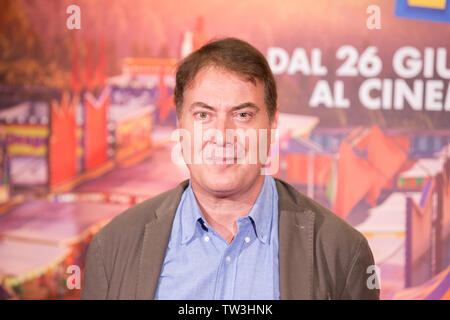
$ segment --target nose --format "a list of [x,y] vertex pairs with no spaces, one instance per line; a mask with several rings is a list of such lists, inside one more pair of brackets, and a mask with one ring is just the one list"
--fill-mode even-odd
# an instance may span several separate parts
[[220,116],[222,117],[218,117],[215,125],[215,129],[220,132],[220,135],[215,135],[213,143],[218,146],[221,146],[226,147],[226,146],[234,143],[231,139],[227,139],[227,130],[234,130],[234,126],[233,121],[226,116]]

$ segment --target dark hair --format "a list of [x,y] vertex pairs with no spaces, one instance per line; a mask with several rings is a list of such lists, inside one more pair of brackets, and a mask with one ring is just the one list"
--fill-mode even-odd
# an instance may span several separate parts
[[266,104],[269,117],[272,121],[276,109],[277,101],[277,93],[275,80],[270,68],[263,54],[247,42],[234,38],[223,38],[225,39],[214,40],[208,43],[182,60],[178,67],[176,75],[176,83],[174,91],[174,97],[176,108],[177,116],[180,117],[182,108],[184,92],[187,86],[191,84],[198,72],[203,68],[209,66],[215,66],[237,74],[256,84],[256,80],[261,80],[264,84],[265,105]]

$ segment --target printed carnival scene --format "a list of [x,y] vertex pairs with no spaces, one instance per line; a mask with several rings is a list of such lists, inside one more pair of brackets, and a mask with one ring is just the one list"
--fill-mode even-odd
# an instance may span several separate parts
[[282,179],[335,213],[365,236],[373,253],[380,280],[381,299],[450,299],[450,27],[450,1],[390,0],[378,1],[375,7],[370,0],[339,2],[328,0],[284,1],[259,0],[230,1],[78,0],[2,0],[0,4],[0,299],[79,299],[86,253],[92,236],[103,226],[127,208],[174,187],[190,176],[186,166],[173,161],[174,140],[172,135],[177,125],[174,98],[175,75],[178,62],[213,39],[237,37],[249,42],[265,55],[277,81],[279,109],[278,140],[271,150],[272,175]]

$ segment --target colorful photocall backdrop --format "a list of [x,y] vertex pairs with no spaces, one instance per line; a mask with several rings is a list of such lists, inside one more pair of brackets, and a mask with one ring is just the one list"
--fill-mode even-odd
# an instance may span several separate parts
[[175,144],[170,138],[176,123],[173,95],[175,67],[179,60],[213,38],[232,36],[251,42],[265,55],[276,77],[279,93],[279,143],[270,161],[277,164],[274,174],[330,209],[365,235],[372,249],[380,278],[381,298],[386,299],[449,299],[450,219],[450,0],[333,1],[329,0],[280,1],[264,0],[227,1],[79,0],[2,0],[0,4],[0,299],[75,299],[79,297],[86,250],[93,235],[112,218],[131,206],[175,186],[189,175],[184,165],[172,161],[170,153]]

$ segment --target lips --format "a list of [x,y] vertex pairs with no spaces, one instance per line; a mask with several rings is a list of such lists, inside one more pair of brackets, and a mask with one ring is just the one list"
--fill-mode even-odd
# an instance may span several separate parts
[[217,164],[235,164],[237,163],[237,159],[236,157],[232,158],[219,158],[211,157],[213,158],[209,158],[205,159],[210,163]]
[[216,156],[214,154],[205,157],[205,160],[207,164],[227,164],[225,165],[237,164],[239,159],[240,160],[243,158],[238,158],[236,154],[236,156],[226,157],[220,156],[222,155]]

